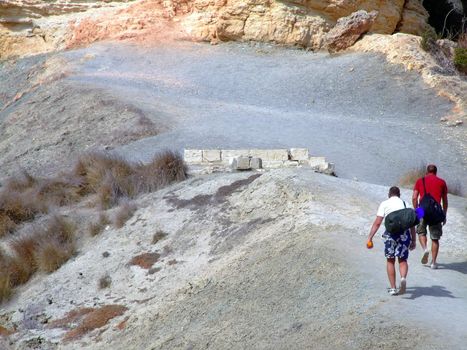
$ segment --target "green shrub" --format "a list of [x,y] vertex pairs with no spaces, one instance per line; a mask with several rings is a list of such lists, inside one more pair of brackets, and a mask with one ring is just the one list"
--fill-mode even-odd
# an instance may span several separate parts
[[459,71],[467,74],[467,48],[465,48],[459,47],[455,49],[454,58],[454,63],[456,67]]
[[428,52],[431,51],[436,44],[436,39],[437,41],[438,37],[435,31],[432,27],[428,27],[422,34],[421,36],[421,40],[420,45],[423,50]]

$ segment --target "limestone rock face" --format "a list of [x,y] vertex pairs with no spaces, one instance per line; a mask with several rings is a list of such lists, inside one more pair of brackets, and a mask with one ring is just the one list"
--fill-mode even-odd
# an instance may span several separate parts
[[264,0],[194,0],[193,5],[193,11],[184,22],[184,26],[189,34],[200,40],[248,40],[271,41],[283,44],[299,45],[316,49],[320,48],[323,42],[324,35],[334,26],[339,18],[345,17],[359,10],[377,11],[378,15],[374,20],[372,31],[379,33],[392,34],[400,25],[401,20],[406,16],[406,24],[401,28],[408,28],[412,33],[423,30],[428,15],[418,0],[410,0],[411,6],[404,6],[404,0],[389,1],[361,0],[352,1],[338,0],[294,0],[286,1]]
[[369,31],[377,16],[377,12],[373,11],[369,13],[363,10],[360,10],[346,17],[340,18],[337,22],[336,26],[328,32],[325,38],[325,44],[329,52],[331,53],[343,50],[351,46],[365,33]]
[[[135,0],[106,1],[92,0],[53,0],[49,1],[31,0],[2,0],[0,7],[0,59],[10,55],[32,53],[82,45],[94,41],[109,38],[131,38],[154,31],[150,27],[157,27],[157,31],[183,30],[183,36],[204,41],[250,40],[272,42],[288,45],[296,45],[316,50],[322,47],[325,35],[336,25],[338,19],[349,15],[359,10],[378,12],[370,31],[377,33],[391,34],[399,30],[419,34],[425,26],[427,15],[419,0],[400,0],[390,1],[368,0]],[[171,21],[172,25],[160,24],[164,21]]]
[[427,24],[427,20],[429,15],[427,11],[423,6],[419,0],[408,0],[405,5],[404,8],[401,21],[398,28],[399,33],[400,32],[417,35],[421,34],[426,28]]

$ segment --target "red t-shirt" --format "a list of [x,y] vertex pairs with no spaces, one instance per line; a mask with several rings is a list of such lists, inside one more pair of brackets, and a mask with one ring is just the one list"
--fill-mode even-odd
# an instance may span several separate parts
[[[435,175],[426,175],[425,178],[425,184],[427,192],[434,197],[435,200],[439,203],[441,203],[441,199],[447,192],[447,186],[445,181]],[[420,195],[420,200],[425,194],[422,178],[417,180],[417,181],[413,189],[418,191]]]

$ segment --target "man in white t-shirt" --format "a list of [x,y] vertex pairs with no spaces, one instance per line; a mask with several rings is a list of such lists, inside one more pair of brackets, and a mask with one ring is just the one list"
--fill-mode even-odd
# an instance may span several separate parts
[[[409,250],[415,249],[416,243],[415,227],[411,227],[410,229],[400,233],[395,234],[386,232],[383,233],[383,237],[385,246],[385,254],[387,261],[387,271],[390,287],[388,291],[390,295],[404,294],[406,289],[406,281],[408,270],[408,265],[407,261],[409,254]],[[369,234],[367,246],[372,248],[373,244],[372,239],[378,230],[385,217],[392,212],[409,207],[409,204],[400,199],[400,189],[395,186],[390,188],[388,195],[389,199],[382,202],[378,208],[377,215],[374,221]],[[399,292],[396,288],[395,258],[398,257],[401,280]]]

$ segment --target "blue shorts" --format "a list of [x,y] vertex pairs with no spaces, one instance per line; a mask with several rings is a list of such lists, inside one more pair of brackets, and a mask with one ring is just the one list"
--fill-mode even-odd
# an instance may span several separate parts
[[401,234],[392,234],[385,231],[382,237],[383,237],[385,249],[384,248],[386,258],[393,258],[397,257],[403,260],[407,260],[409,255],[409,247],[411,242],[411,238],[410,231],[408,230]]

